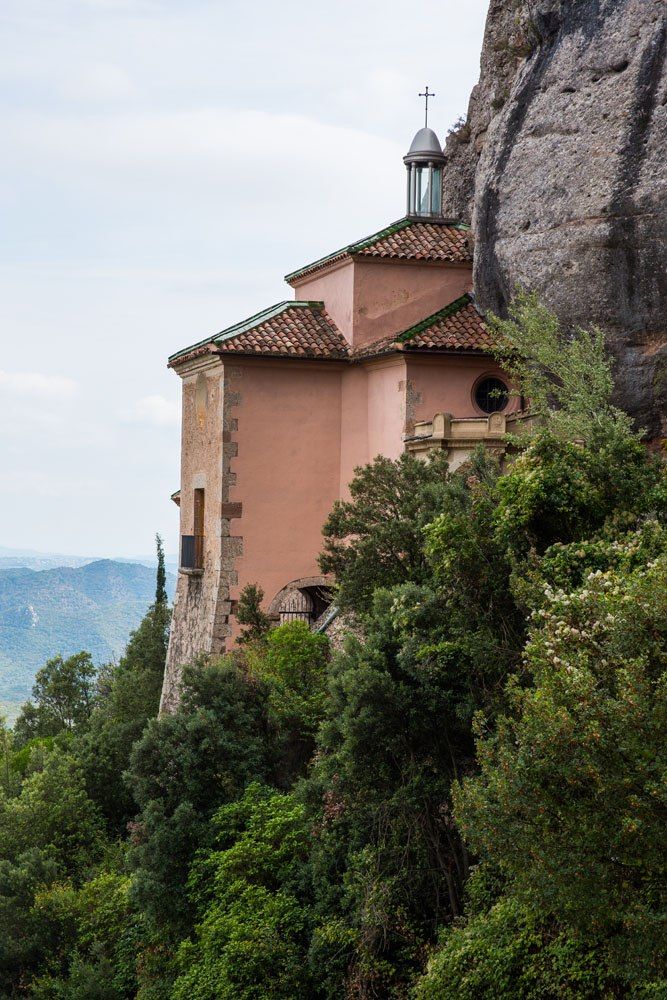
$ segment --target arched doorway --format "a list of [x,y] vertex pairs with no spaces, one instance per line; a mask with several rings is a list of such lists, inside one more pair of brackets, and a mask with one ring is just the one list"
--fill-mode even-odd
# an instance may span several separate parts
[[293,580],[279,591],[270,603],[268,613],[273,620],[280,624],[295,620],[303,620],[312,626],[323,615],[331,603],[331,593],[332,581],[330,577],[322,576],[313,576]]

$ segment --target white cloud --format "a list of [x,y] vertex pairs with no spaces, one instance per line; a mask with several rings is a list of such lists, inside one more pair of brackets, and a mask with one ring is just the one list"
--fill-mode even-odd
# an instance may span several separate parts
[[147,0],[74,0],[72,5],[75,9],[77,6],[95,11],[118,13],[128,12],[133,14],[150,13],[159,13],[162,5],[155,2],[147,2]]
[[123,422],[141,424],[152,427],[172,427],[180,425],[181,413],[180,403],[176,400],[171,400],[159,394],[144,396],[138,400],[133,409],[120,411],[120,416]]
[[77,384],[72,378],[56,375],[51,375],[35,372],[9,372],[0,370],[0,391],[17,396],[32,396],[53,398],[64,397],[70,397],[76,390]]
[[58,89],[61,96],[71,102],[92,103],[99,101],[120,100],[135,96],[136,89],[128,73],[120,67],[110,63],[100,62],[65,68]]
[[3,132],[6,138],[8,154],[17,159],[45,157],[51,170],[56,160],[69,168],[74,164],[113,173],[120,168],[147,169],[153,179],[157,167],[162,174],[190,172],[196,166],[201,182],[203,172],[214,172],[218,185],[232,183],[249,207],[258,193],[249,182],[254,180],[266,182],[267,169],[276,184],[276,170],[289,176],[298,165],[300,182],[315,170],[324,172],[333,180],[340,175],[340,164],[350,162],[391,164],[402,158],[405,141],[391,141],[358,129],[328,124],[303,115],[272,113],[264,111],[203,107],[172,111],[132,111],[81,116],[69,113],[9,113],[3,116]]
[[391,107],[395,108],[397,102],[404,106],[408,103],[414,107],[414,95],[412,89],[412,78],[404,73],[400,73],[386,67],[382,67],[371,72],[368,78],[368,85],[371,93],[392,102]]
[[[97,478],[73,475],[69,469],[62,473],[55,472],[54,470],[44,471],[34,468],[15,468],[9,467],[3,475],[3,493],[23,498],[30,497],[33,502],[35,498],[67,498],[75,508],[83,497],[104,496],[108,487],[101,477]],[[10,536],[6,535],[5,540]]]

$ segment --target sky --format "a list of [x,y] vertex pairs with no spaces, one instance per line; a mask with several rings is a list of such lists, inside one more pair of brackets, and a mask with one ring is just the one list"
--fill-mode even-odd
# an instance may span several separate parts
[[254,0],[0,0],[0,469],[0,545],[93,556],[131,556],[151,552],[155,531],[162,533],[168,553],[177,551],[178,511],[168,497],[179,485],[180,379],[166,368],[167,355],[292,295],[283,275],[404,215],[404,154],[422,121],[424,84],[435,93],[428,120],[442,138],[464,112],[476,78],[488,0],[335,0]]

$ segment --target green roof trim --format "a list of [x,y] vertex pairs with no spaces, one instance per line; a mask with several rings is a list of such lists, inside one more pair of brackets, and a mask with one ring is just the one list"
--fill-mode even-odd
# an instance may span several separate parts
[[434,323],[438,321],[443,320],[455,314],[472,302],[470,295],[466,293],[461,297],[440,310],[401,333],[396,336],[394,342],[404,344],[408,342],[428,328]]
[[[417,220],[405,217],[393,223],[368,237],[361,239],[327,255],[313,262],[303,266],[287,274],[284,280],[288,283],[314,268],[321,267],[341,257],[360,252],[377,241],[385,238],[413,225]],[[444,220],[444,224],[449,227],[466,231],[470,228],[467,224],[456,221]],[[423,221],[433,223],[432,219]],[[435,224],[443,224],[439,222]]]
[[296,300],[284,300],[255,314],[250,317],[175,353],[169,357],[168,362],[170,364],[179,358],[201,347],[211,344],[220,344],[236,336],[250,331],[262,323],[274,318],[289,308],[302,308],[314,310],[324,310],[324,303],[320,301]]

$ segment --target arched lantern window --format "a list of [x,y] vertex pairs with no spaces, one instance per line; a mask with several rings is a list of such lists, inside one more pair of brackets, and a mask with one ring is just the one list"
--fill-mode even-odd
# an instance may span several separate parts
[[404,158],[407,172],[407,216],[411,218],[434,219],[442,219],[442,173],[445,157],[436,134],[428,127],[419,130],[415,136],[408,153]]

